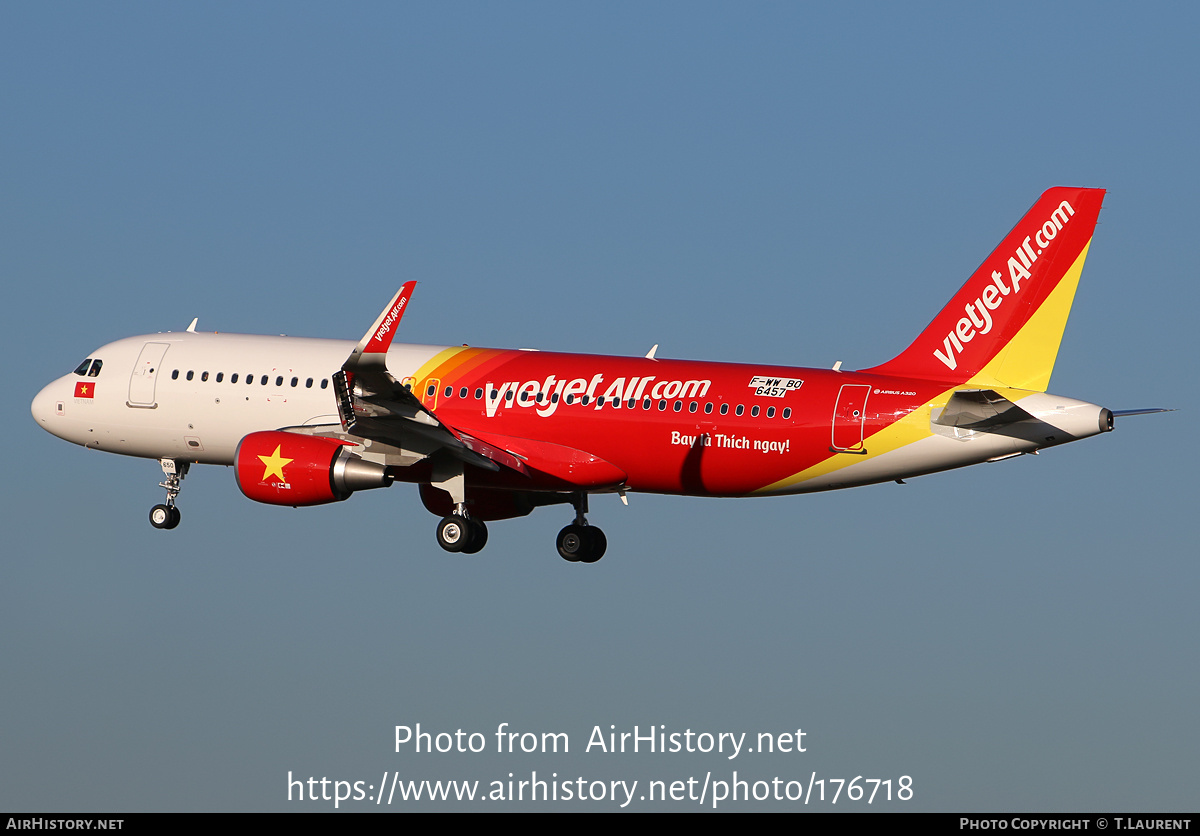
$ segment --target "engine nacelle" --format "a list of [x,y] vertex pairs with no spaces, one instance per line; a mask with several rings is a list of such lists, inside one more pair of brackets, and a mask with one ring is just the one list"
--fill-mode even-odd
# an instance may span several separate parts
[[241,491],[250,499],[269,504],[291,506],[306,506],[324,504],[343,500],[355,491],[391,485],[393,478],[384,465],[366,461],[351,452],[347,443],[332,439],[280,431],[266,431],[248,434],[239,444],[235,456],[235,477]]

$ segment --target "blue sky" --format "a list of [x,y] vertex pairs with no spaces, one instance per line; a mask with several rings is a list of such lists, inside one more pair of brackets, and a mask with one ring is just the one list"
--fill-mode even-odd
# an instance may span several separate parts
[[[286,800],[286,774],[374,781],[383,773],[489,781],[512,773],[645,781],[695,776],[914,777],[914,800],[884,809],[1194,810],[1197,677],[1196,446],[1185,429],[1197,406],[1195,316],[1197,11],[1183,4],[848,5],[596,4],[7,4],[0,14],[0,266],[5,280],[1,338],[11,369],[0,419],[10,443],[3,504],[0,808],[49,810],[326,810]],[[565,564],[553,551],[561,508],[492,526],[488,550],[471,560],[442,553],[414,489],[405,485],[316,510],[269,509],[242,498],[228,469],[196,468],[185,483],[179,530],[151,531],[145,513],[161,496],[157,464],[82,451],[39,431],[27,412],[34,393],[105,341],[184,327],[356,339],[403,280],[420,281],[400,340],[639,355],[658,342],[659,356],[851,368],[876,364],[904,348],[1047,186],[1091,185],[1109,190],[1050,389],[1117,409],[1170,405],[1180,412],[1122,420],[1113,434],[1032,457],[874,488],[769,500],[595,499],[590,517],[609,535],[609,555],[592,568]],[[594,725],[722,732],[806,730],[808,752],[787,756],[603,755],[581,751]],[[570,755],[395,754],[392,727],[420,722],[425,729],[567,731]],[[549,808],[614,810],[609,800]],[[638,809],[696,809],[683,801]]]

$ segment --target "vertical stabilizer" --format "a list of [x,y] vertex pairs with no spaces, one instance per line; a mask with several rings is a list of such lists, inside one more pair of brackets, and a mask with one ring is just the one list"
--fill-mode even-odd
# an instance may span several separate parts
[[873,373],[944,380],[954,385],[1046,390],[1106,190],[1058,187],[1047,190],[944,308],[906,350],[891,361],[865,371]]

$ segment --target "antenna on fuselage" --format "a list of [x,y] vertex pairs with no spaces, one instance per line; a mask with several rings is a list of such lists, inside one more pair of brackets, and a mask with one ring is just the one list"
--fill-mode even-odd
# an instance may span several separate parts
[[660,344],[654,344],[652,348],[648,352],[645,357],[649,359],[656,359],[655,354]]
[[185,331],[189,332],[195,332],[198,321],[198,317],[192,319],[190,324]]

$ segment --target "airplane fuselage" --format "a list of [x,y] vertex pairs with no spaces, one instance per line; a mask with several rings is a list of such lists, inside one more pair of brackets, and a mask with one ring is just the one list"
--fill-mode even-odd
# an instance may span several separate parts
[[588,494],[632,491],[705,496],[748,496],[811,492],[889,481],[1036,451],[1112,429],[1113,413],[1103,407],[1045,392],[1104,197],[1104,190],[1060,187],[1047,190],[907,349],[886,363],[860,371],[672,360],[655,357],[621,357],[522,350],[392,344],[416,283],[403,285],[357,344],[346,341],[194,332],[138,336],[108,344],[36,396],[31,409],[38,424],[55,435],[93,449],[160,460],[167,503],[152,507],[149,520],[157,528],[175,528],[180,518],[175,501],[190,463],[232,465],[241,492],[258,502],[296,506],[323,504],[399,480],[418,483],[425,508],[442,517],[436,538],[447,551],[474,553],[487,544],[487,522],[521,516],[542,505],[571,503],[576,519],[557,536],[558,553],[569,561],[594,562],[605,553],[606,537],[586,519]]
[[[1029,451],[1102,432],[1100,407],[1048,394],[1005,390],[1000,393],[1060,432],[1033,438],[940,427],[931,420],[957,388],[935,381],[820,369],[460,347],[392,345],[386,364],[442,421],[533,461],[554,450],[564,461],[580,450],[591,457],[572,466],[574,487],[694,495],[731,496],[796,493],[889,481]],[[35,399],[32,412],[39,424],[55,435],[90,448],[128,455],[232,466],[239,441],[254,431],[339,424],[332,377],[355,344],[338,340],[183,332],[132,337],[108,344],[90,355],[104,363],[96,378],[72,373],[50,384]],[[527,490],[563,490],[569,486],[551,470],[530,475],[474,473],[473,484]],[[77,398],[79,383],[93,388]]]

